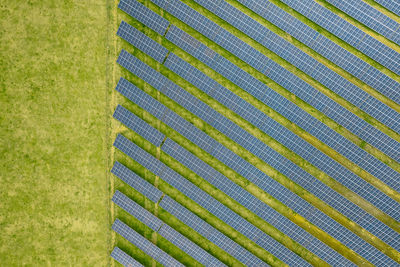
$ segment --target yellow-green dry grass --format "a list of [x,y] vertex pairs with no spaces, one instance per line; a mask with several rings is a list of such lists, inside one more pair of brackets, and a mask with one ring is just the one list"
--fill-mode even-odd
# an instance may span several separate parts
[[0,100],[1,104],[0,135],[0,230],[0,266],[105,266],[110,263],[109,196],[107,177],[107,134],[110,113],[106,110],[107,98],[107,39],[109,20],[107,12],[111,4],[106,1],[82,1],[78,0],[60,1],[17,1],[5,0],[0,5],[0,37],[1,43],[0,58]]

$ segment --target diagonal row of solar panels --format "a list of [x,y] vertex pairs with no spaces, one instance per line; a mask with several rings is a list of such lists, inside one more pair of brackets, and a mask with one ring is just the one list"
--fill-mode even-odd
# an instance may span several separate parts
[[133,188],[135,189],[151,200],[156,203],[160,200],[163,194],[162,192],[150,184],[146,181],[142,179],[136,174],[131,171],[126,167],[122,164],[118,162],[115,162],[111,172]]
[[397,74],[400,74],[400,54],[393,50],[356,27],[328,9],[320,5],[313,0],[282,0],[282,2],[286,4],[312,21],[330,32],[357,49]]
[[[165,37],[194,56],[243,89],[305,130],[361,167],[366,170],[379,179],[400,192],[400,174],[395,171],[385,164],[375,158],[371,155],[330,128],[285,98],[269,88],[263,83],[253,77],[226,59],[214,53],[212,58],[209,58],[210,50],[199,42],[188,35],[177,27],[172,26]],[[394,151],[393,154],[398,155],[400,151]],[[397,159],[400,157],[391,155]]]
[[248,251],[236,243],[219,231],[201,219],[184,207],[169,197],[165,196],[160,203],[160,206],[179,219],[184,223],[209,240],[221,248],[247,266],[267,266],[267,265]]
[[118,7],[125,12],[130,15],[138,18],[139,21],[148,26],[159,34],[163,35],[166,31],[168,27],[169,23],[167,20],[159,16],[152,12],[147,8],[143,5],[136,1],[128,0],[120,0]]
[[[400,84],[391,78],[340,46],[288,13],[283,10],[269,1],[245,0],[239,0],[239,2],[291,35],[340,67],[394,101],[400,104]],[[321,79],[331,89],[334,82],[333,78]],[[348,101],[352,102],[351,95],[354,94],[350,92],[348,97],[342,95],[345,99],[351,98]],[[380,105],[380,111],[386,111],[386,105]],[[382,120],[383,123],[388,123]],[[350,84],[349,86],[355,87]]]
[[[167,54],[168,50],[164,47],[160,48],[159,46],[155,46],[153,42],[149,42],[147,36],[142,33],[135,28],[126,23],[127,22],[122,21],[118,30],[116,34],[129,42],[142,51],[146,53],[159,62],[163,62],[163,61]],[[135,36],[135,38],[132,37]]]
[[[204,265],[209,266],[226,266],[221,262],[212,256],[204,250],[170,227],[163,222],[148,211],[136,203],[120,192],[116,191],[113,197],[113,202],[158,233],[172,243],[181,249],[196,260]],[[153,258],[157,260],[159,259]]]
[[395,21],[382,13],[368,4],[360,0],[345,1],[331,0],[326,1],[338,8],[349,15],[365,25],[386,37],[386,38],[390,39],[400,45],[400,31],[399,33],[400,24]]
[[[267,265],[258,258],[210,225],[185,208],[168,196],[164,196],[159,205],[184,223],[223,249],[243,263],[248,266],[265,266]],[[116,176],[147,197],[155,195],[160,196],[156,198],[149,198],[156,203],[161,198],[162,192],[146,181],[141,178],[119,162],[115,162],[112,171]],[[213,236],[218,237],[219,242],[215,242]],[[136,131],[139,128],[135,128]]]
[[[213,110],[178,86],[134,57],[129,57],[128,61],[131,62],[129,70],[158,89],[169,88],[166,95],[190,110],[190,111],[211,124],[216,128],[280,171],[305,188],[335,208],[348,211],[344,214],[357,215],[352,217],[355,219],[361,215],[350,209],[356,205],[348,205],[351,203],[334,191],[312,176],[307,173],[267,146],[221,115]],[[369,220],[363,217],[360,223],[369,229],[375,229],[369,224],[375,221],[375,226],[381,225],[386,231],[385,232],[375,231],[379,236],[399,250],[399,244],[394,242],[393,235],[397,235],[394,231],[377,220],[374,220],[372,216],[367,216]],[[348,240],[354,240],[354,237],[346,236],[346,230],[342,233],[327,229],[325,226],[332,227],[332,223],[328,223],[330,218],[321,213],[325,219],[319,222],[318,217],[312,217],[311,221],[317,223],[323,229],[330,233],[344,243]],[[393,206],[389,208],[394,212],[398,212]],[[190,68],[187,64],[184,68],[187,72]],[[322,225],[323,221],[327,224]],[[376,196],[370,195],[371,198]]]
[[117,218],[112,226],[112,229],[144,252],[160,263],[165,266],[169,266],[173,267],[178,266],[185,266],[170,256],[162,250],[146,239],[127,225],[118,219]]
[[144,137],[153,144],[158,147],[161,144],[165,137],[165,135],[161,133],[149,125],[141,119],[135,115],[130,112],[122,106],[118,105],[113,115],[114,118],[118,120],[131,129],[135,128],[139,129],[137,133],[143,137]]
[[[391,108],[370,95],[318,61],[289,42],[260,24],[258,22],[224,1],[220,1],[217,5],[214,1],[206,0],[194,0],[220,17],[264,46],[269,49],[329,88],[334,92],[352,103],[400,134],[400,114]],[[303,82],[299,84],[300,78],[290,78],[285,71],[282,75],[288,77],[291,82],[298,84],[302,87],[303,94],[299,91],[298,97],[307,97],[304,92],[308,95],[315,95],[313,100],[309,104],[313,103],[315,107],[340,124],[356,134],[361,128],[369,135],[363,136],[366,140],[379,148],[380,143],[373,139],[378,130],[372,126],[367,127],[368,123],[359,118],[352,113],[322,94],[316,95],[317,90]],[[259,70],[263,68],[265,60],[260,53],[252,53],[256,60],[260,62],[261,66]],[[276,71],[281,72],[283,68],[275,64],[271,64],[271,69],[267,76],[272,76],[272,72]],[[338,111],[334,113],[328,111],[325,106],[321,106],[314,102],[329,103],[329,109]],[[395,144],[395,141],[386,136],[386,140],[379,139],[381,143],[390,142]],[[227,39],[234,46],[236,41],[231,34]],[[243,54],[242,59],[247,58]]]
[[[346,125],[349,129],[393,158],[400,162],[400,149],[396,149],[400,144],[381,132],[371,125],[345,109],[318,91],[311,87],[301,79],[284,69],[276,63],[270,60],[256,50],[252,48],[199,13],[177,0],[171,0],[168,6],[168,11],[203,34],[208,37],[262,72],[268,74],[270,78],[275,81],[313,105],[318,109],[323,111],[329,117],[346,118]],[[400,184],[393,177],[400,174],[367,153],[313,117],[314,123],[319,123],[318,127],[314,127],[319,134],[324,134],[319,139],[335,149],[339,145],[342,150],[345,149],[347,153],[352,153],[351,160],[390,186],[397,185],[399,188],[394,188],[400,190]],[[260,58],[265,59],[263,65],[258,61],[255,62],[254,54],[257,54]],[[359,149],[367,157],[361,158],[361,154],[354,152]],[[346,143],[351,143],[354,149],[350,150]],[[167,39],[171,39],[170,35],[171,29],[167,34]],[[272,67],[281,71],[271,71]],[[295,84],[303,84],[303,89]],[[192,41],[191,45],[195,45],[196,41]],[[309,94],[313,90],[316,94]],[[377,134],[372,137],[371,132]],[[302,90],[308,86],[308,90]],[[238,47],[239,44],[244,48]],[[199,47],[191,47],[196,49]],[[289,81],[287,77],[291,77]],[[321,98],[324,102],[320,102]]]
[[[121,135],[118,135],[114,143],[114,146],[169,184],[177,189],[191,199],[220,219],[247,237],[255,242],[260,246],[288,264],[302,266],[308,266],[307,262],[257,228],[199,188],[155,158]],[[337,258],[333,254],[331,261],[346,265],[347,260],[341,257]],[[300,232],[304,229],[299,228]],[[324,246],[320,249],[324,249]]]
[[398,2],[395,0],[376,0],[374,1],[380,4],[386,8],[399,16],[400,16],[400,2]]
[[[276,216],[282,218],[281,220],[272,222],[274,226],[281,230],[285,233],[292,237],[301,244],[305,245],[308,244],[307,248],[328,261],[332,263],[338,259],[331,259],[331,256],[337,253],[335,252],[318,240],[312,237],[311,242],[307,242],[310,236],[307,232],[293,224],[284,217],[278,213]],[[215,141],[211,142],[210,143],[207,135],[198,137],[198,132],[201,131],[174,113],[170,111],[163,121],[195,143],[204,143],[211,147],[215,148],[215,154],[224,154],[230,151]],[[137,98],[143,99],[147,98],[147,103],[143,103],[143,108],[150,112],[152,108],[152,102],[156,101],[139,90],[134,93],[131,90],[130,95],[132,96],[131,100],[136,103]],[[117,87],[117,90],[121,92],[132,89],[126,87],[122,89],[118,87],[120,86],[120,82]],[[234,222],[238,220],[242,220],[242,218],[236,214]],[[175,186],[181,191],[186,190],[184,186],[180,187]],[[203,199],[198,199],[197,201],[201,206]],[[210,211],[215,215],[220,210],[213,212],[214,208]],[[277,212],[271,209],[271,214],[276,214]],[[234,213],[228,216],[228,221],[224,222],[229,222],[230,218]],[[253,235],[252,231],[249,232],[250,236]],[[184,128],[184,131],[179,130]],[[279,259],[282,258],[277,255]],[[236,161],[234,164],[238,164]],[[244,235],[249,237],[247,234]]]
[[116,247],[112,250],[111,257],[113,258],[121,264],[125,266],[135,267],[139,267],[144,266],[138,262],[123,251],[120,248]]

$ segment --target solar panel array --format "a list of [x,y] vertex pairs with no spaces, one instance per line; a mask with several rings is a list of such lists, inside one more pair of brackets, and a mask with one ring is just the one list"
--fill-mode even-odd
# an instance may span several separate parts
[[[218,246],[243,263],[248,266],[268,266],[264,262],[236,243],[216,229],[198,217],[190,211],[168,196],[164,196],[159,205],[171,214],[203,236]],[[114,174],[119,178],[150,199],[154,202],[158,202],[162,196],[162,192],[146,181],[144,180],[119,162],[115,162],[112,172]]]
[[398,44],[400,44],[400,34],[399,30],[400,24],[395,21],[382,13],[368,4],[360,0],[343,1],[333,0],[328,0],[326,1],[343,11],[360,22]]
[[120,0],[118,7],[125,12],[130,15],[137,18],[141,22],[156,32],[162,35],[165,33],[168,27],[169,23],[167,20],[157,15],[151,11],[143,5],[136,1],[130,0]]
[[124,39],[159,62],[163,62],[163,61],[167,54],[168,50],[164,47],[160,47],[160,45],[150,39],[144,34],[128,24],[126,22],[122,21],[117,32],[117,35]]
[[125,166],[119,162],[115,162],[111,172],[123,181],[138,191],[151,200],[156,203],[160,200],[163,194],[162,192],[146,181],[142,179],[136,174],[130,170]]
[[[136,203],[120,192],[116,191],[113,197],[112,201],[122,208],[165,238],[172,243],[181,249],[193,258],[202,264],[206,266],[225,266],[224,264],[197,245],[170,227],[164,223],[159,219],[151,213]],[[152,258],[159,260],[154,257]],[[182,266],[181,264],[178,266]]]
[[[166,36],[166,38],[182,48],[231,81],[258,99],[265,104],[293,122],[320,140],[346,157],[353,162],[396,190],[400,192],[400,174],[365,151],[312,116],[284,97],[272,90],[263,83],[247,73],[226,59],[214,52],[211,53],[209,49],[189,35],[175,26],[171,26]],[[400,151],[393,151],[392,157],[399,158],[396,156]],[[213,53],[213,57],[206,56]]]
[[[194,0],[255,40],[260,44],[269,49],[329,88],[336,93],[363,110],[395,131],[400,132],[400,114],[393,109],[389,107],[367,93],[292,44],[259,23],[239,10],[225,2],[221,0],[217,5],[214,1],[208,0]],[[242,59],[248,58],[248,63],[253,62],[253,67],[260,66],[258,70],[263,69],[265,64],[270,65],[270,69],[267,75],[273,79],[275,72],[281,73],[280,77],[287,77],[290,84],[297,84],[300,88],[291,91],[307,102],[307,97],[304,93],[308,95],[314,95],[313,100],[308,102],[323,113],[354,133],[359,134],[356,128],[363,129],[369,124],[364,121],[323,94],[316,94],[317,90],[309,85],[293,74],[288,77],[289,71],[283,72],[283,67],[276,63],[273,64],[267,61],[265,56],[260,53],[256,53],[249,51],[254,60],[243,54]],[[236,44],[232,34],[226,40],[231,43],[224,46],[229,50],[239,51],[239,49],[235,49]],[[379,131],[372,126],[367,129],[373,131],[370,136]],[[280,84],[285,87],[288,83],[282,81]],[[329,103],[329,105],[320,106],[318,103]],[[328,111],[327,109],[335,110],[336,112]],[[376,140],[371,142],[375,146]],[[391,140],[387,135],[386,139]],[[244,51],[249,49],[242,48]],[[228,46],[234,48],[228,49]]]
[[400,16],[400,3],[395,0],[376,0],[374,1],[380,4],[386,8],[399,16]]
[[112,259],[113,258],[121,264],[125,266],[134,267],[139,267],[144,266],[131,257],[126,253],[119,248],[117,247],[115,247],[112,252],[111,255]]
[[[289,265],[304,266],[310,265],[290,250],[254,226],[211,196],[190,182],[170,168],[121,135],[118,135],[114,143],[114,146],[146,168],[150,171],[181,192],[220,219],[245,236]],[[334,263],[338,263],[345,266],[349,264],[347,260],[340,256],[336,257],[335,252],[317,240],[307,233],[305,233],[304,238],[317,241],[310,242],[310,246],[316,243],[320,245],[321,253],[332,253],[329,260]],[[297,234],[304,233],[303,229],[299,228]]]
[[112,226],[112,229],[126,239],[145,253],[160,263],[165,266],[169,266],[173,267],[180,266],[185,266],[170,256],[162,250],[156,246],[148,240],[132,229],[127,225],[118,219],[117,218]]
[[[353,75],[365,83],[371,86],[376,90],[394,101],[400,104],[400,84],[374,67],[348,51],[307,25],[269,1],[245,0],[237,0],[241,3],[259,15],[272,23],[328,59],[340,67]],[[360,105],[351,98],[358,98],[365,94],[361,91],[358,96],[354,96],[350,91],[348,96],[341,94],[341,96],[351,102],[355,102],[357,106]],[[335,81],[328,77],[327,79],[320,78],[330,88]],[[380,105],[378,109],[382,111],[386,110],[386,105]],[[352,87],[356,87],[344,80],[343,84]],[[373,101],[379,105],[380,102]],[[389,123],[382,120],[384,124]],[[362,106],[364,110],[367,107]]]
[[400,54],[372,37],[345,20],[336,14],[315,2],[314,0],[282,0],[282,2],[286,4],[312,21],[327,30],[363,53],[397,74],[400,74]]
[[[350,214],[350,216],[365,227],[373,230],[382,228],[386,231],[376,230],[374,232],[395,248],[400,248],[399,243],[394,240],[392,235],[399,236],[396,232],[391,229],[371,216],[361,217],[365,212],[357,213],[362,210],[360,208],[352,209],[356,206],[341,196],[336,192],[272,149],[251,135],[193,96],[142,62],[135,58],[123,58],[130,63],[129,67],[125,64],[121,64],[153,86],[161,91],[165,88],[169,90],[163,92],[172,99],[186,108],[241,145],[290,178],[321,199],[340,211],[346,210],[345,215]],[[321,213],[323,219],[313,216],[310,220],[342,242],[351,242],[357,238],[346,230],[342,232],[336,232],[334,225],[339,225],[333,221],[328,217]],[[400,209],[395,208],[400,205],[382,193],[385,198],[391,200],[394,206],[385,205],[391,213],[398,213]],[[379,200],[374,194],[368,194],[366,200]],[[181,70],[185,72],[191,69],[187,64]],[[360,185],[355,183],[355,189],[360,188]],[[309,208],[303,210],[306,215]],[[217,86],[213,85],[214,93]],[[344,184],[351,184],[347,180]],[[174,55],[171,54],[167,61]],[[374,253],[369,253],[371,258]],[[364,181],[362,185],[368,184]],[[365,189],[374,188],[370,186]],[[198,72],[194,75],[198,77]],[[375,250],[371,246],[370,250]],[[328,157],[324,155],[323,159]],[[345,181],[346,177],[341,180]],[[298,207],[297,211],[302,208]],[[358,242],[362,242],[360,238]],[[358,247],[355,243],[354,247]]]

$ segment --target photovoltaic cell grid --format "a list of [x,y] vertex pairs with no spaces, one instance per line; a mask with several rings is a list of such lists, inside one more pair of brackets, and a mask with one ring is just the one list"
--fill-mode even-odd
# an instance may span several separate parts
[[[348,51],[291,15],[269,1],[245,0],[237,0],[241,3],[259,15],[277,26],[334,63],[375,89],[379,92],[396,102],[400,104],[400,84],[388,76],[378,70]],[[320,82],[324,84],[332,90],[332,86],[337,82],[341,86],[347,85],[351,87],[357,87],[345,81],[342,85],[332,77],[328,77],[325,79],[320,77]],[[348,96],[343,96],[339,90],[335,90],[343,97],[357,106],[361,104],[354,100],[359,98],[366,99],[362,96],[366,93],[361,92],[354,96],[351,91]],[[387,106],[374,101],[374,105],[379,105],[379,111],[386,112]],[[367,105],[361,102],[362,110],[366,109]],[[390,123],[381,118],[384,124]]]
[[[151,85],[160,90],[165,88],[164,93],[196,115],[210,123],[216,128],[241,145],[293,180],[298,183],[321,199],[327,202],[335,208],[339,210],[347,209],[346,214],[357,214],[357,216],[366,215],[359,207],[357,210],[362,211],[360,215],[349,209],[355,206],[348,201],[333,190],[264,144],[224,117],[172,82],[142,62],[135,58],[125,58],[130,64],[128,69]],[[365,242],[321,212],[317,212],[319,216],[314,215],[309,220],[314,223],[342,242],[346,244],[355,251],[359,250],[360,244]],[[365,217],[358,217],[361,225],[374,232],[395,248],[399,250],[399,245],[393,237],[393,235],[398,236],[398,234],[388,227],[371,216]],[[365,249],[359,252],[363,253],[373,261],[380,258],[381,253],[373,247],[368,244],[369,253],[365,253]],[[299,209],[304,209],[304,204],[294,209],[302,214],[307,214],[312,207],[307,202],[308,206],[302,213]],[[379,227],[372,226],[382,226],[385,231],[378,231]],[[184,66],[184,70],[189,70],[190,66]],[[337,231],[337,227],[342,228],[342,231]],[[221,124],[216,124],[216,122],[221,122]],[[346,204],[351,204],[347,207],[346,208]]]
[[[309,264],[290,250],[254,226],[234,212],[222,204],[202,190],[191,183],[183,177],[149,154],[119,134],[116,140],[114,146],[162,179],[169,184],[177,189],[191,199],[223,221],[246,236],[271,253],[289,265],[304,266],[309,266]],[[345,266],[349,264],[347,260],[340,256],[337,259],[333,250],[328,251],[328,253],[332,253],[331,257],[333,262],[338,263]],[[320,249],[325,252],[325,246],[321,243]]]
[[138,262],[123,251],[120,248],[116,247],[112,250],[111,257],[113,258],[121,264],[128,267],[139,267],[144,266]]
[[[126,23],[127,22],[122,21],[117,32],[117,35],[124,39],[142,51],[146,53],[159,62],[163,62],[163,61],[167,54],[168,50],[163,47],[159,47],[158,43],[153,42],[145,35],[139,31],[135,28]],[[135,38],[132,37],[135,36]]]
[[149,241],[118,219],[117,218],[112,226],[112,229],[144,252],[163,265],[172,267],[179,266],[185,266],[170,256],[162,250]]
[[[172,26],[165,37],[195,57],[258,99],[265,104],[293,122],[305,130],[367,171],[396,190],[400,192],[400,174],[372,156],[347,139],[330,128],[285,98],[268,87],[266,85],[218,54],[209,52],[210,50],[199,42],[175,26]],[[400,153],[397,150],[395,154]],[[212,57],[208,56],[212,53]]]
[[395,0],[376,0],[374,1],[380,4],[384,7],[391,11],[397,15],[400,16],[400,3]]
[[129,128],[132,129],[138,129],[137,133],[148,140],[153,144],[158,147],[162,142],[165,137],[166,136],[149,125],[141,119],[120,105],[118,105],[114,113],[113,117],[118,120]]
[[184,223],[209,240],[221,248],[247,266],[268,266],[268,265],[229,238],[184,207],[169,197],[165,196],[160,203],[161,207],[176,217]]
[[282,0],[282,2],[286,4],[309,19],[338,37],[349,44],[397,74],[400,74],[400,54],[393,50],[356,27],[331,11],[311,0]]
[[128,169],[127,167],[122,164],[118,162],[115,162],[111,172],[115,175],[120,179],[129,185],[133,188],[140,192],[145,196],[154,202],[157,203],[160,199],[163,193],[159,190],[146,181],[142,179],[136,174]]
[[[171,228],[156,217],[148,211],[136,203],[120,192],[116,191],[113,197],[113,202],[122,208],[165,238],[169,241],[174,244],[196,260],[203,264],[207,266],[226,266],[209,254],[204,250],[182,235]],[[171,238],[171,236],[175,236],[175,238]],[[166,229],[168,230],[161,230]]]
[[341,10],[360,22],[398,44],[400,44],[400,34],[399,30],[400,24],[395,21],[363,1],[357,0],[346,1],[328,0],[328,2]]
[[165,33],[169,23],[167,20],[157,15],[151,11],[143,5],[136,1],[130,0],[121,0],[118,7],[129,15],[136,18],[141,22],[156,32],[162,35]]
[[[395,131],[400,133],[400,114],[393,109],[381,102],[350,82],[309,55],[242,12],[224,1],[217,2],[209,0],[194,0],[197,2],[255,40],[326,86],[333,91],[363,110]],[[308,104],[316,102],[329,103],[331,109],[338,111],[334,113],[328,111],[323,107],[319,108],[313,105],[318,109],[337,122],[351,131],[357,132],[357,129],[364,129],[369,124],[339,105],[323,94],[316,95],[317,90],[304,82],[299,84],[300,79],[293,74],[291,76],[283,75],[293,82],[302,86],[303,91],[310,95],[315,95],[314,100]],[[270,72],[275,71],[282,72],[282,68],[277,64],[273,64],[271,68]],[[261,53],[253,54],[261,62],[265,61],[265,57],[261,57]],[[377,129],[371,126],[363,131],[368,132],[371,128],[374,132],[369,135],[374,136]],[[234,44],[233,35],[229,35],[230,37],[228,41]],[[385,141],[393,141],[387,136]],[[302,97],[301,92],[297,96]],[[259,69],[263,68],[264,62]]]

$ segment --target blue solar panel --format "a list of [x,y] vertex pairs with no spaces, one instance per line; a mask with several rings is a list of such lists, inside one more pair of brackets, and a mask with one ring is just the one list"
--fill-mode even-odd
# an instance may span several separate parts
[[[369,172],[376,177],[396,190],[400,191],[400,174],[378,160],[374,157],[327,126],[285,98],[269,88],[263,83],[247,73],[220,55],[216,54],[211,58],[206,55],[209,49],[176,27],[172,26],[168,32],[166,38],[179,46],[206,64],[261,101],[304,129],[317,138]],[[398,156],[393,156],[399,154],[399,151],[393,151],[392,157],[398,159]],[[189,45],[188,39],[191,39],[190,43],[197,42],[196,46]],[[308,96],[313,98],[316,96]],[[319,92],[316,94],[323,94]]]
[[118,120],[132,130],[133,130],[156,146],[158,147],[161,144],[165,137],[165,135],[149,125],[141,119],[123,107],[118,105],[114,113],[113,117]]
[[121,264],[127,267],[139,267],[144,266],[131,257],[126,253],[119,248],[117,247],[115,247],[112,252],[111,255],[112,259],[113,258]]
[[152,230],[156,231],[160,228],[163,223],[163,222],[148,211],[130,199],[122,193],[121,192],[117,190],[114,194],[112,201],[126,211],[151,228]]
[[376,0],[374,1],[380,4],[397,15],[400,16],[400,3],[395,0]]
[[396,31],[400,28],[400,24],[395,21],[368,4],[364,2],[359,0],[346,1],[330,0],[326,0],[328,2],[341,10],[365,25],[389,39],[400,45],[400,33]]
[[156,42],[149,38],[141,32],[127,23],[122,21],[118,30],[116,34],[137,48],[146,53],[159,62],[163,62],[164,59],[168,53],[167,49]]
[[313,0],[304,0],[300,1],[296,0],[281,0],[286,4],[319,25],[349,44],[397,74],[400,74],[400,54],[370,36],[328,9],[320,5]]
[[163,193],[159,190],[146,181],[142,179],[136,174],[120,163],[119,162],[115,162],[111,172],[123,181],[125,182],[133,188],[140,192],[148,198],[154,202],[158,202],[161,197]]
[[135,0],[121,0],[118,6],[119,8],[131,16],[135,18],[153,30],[162,35],[166,32],[169,22],[144,6]]
[[[193,113],[209,123],[235,141],[296,182],[338,210],[347,210],[346,214],[354,215],[351,219],[356,219],[360,218],[360,214],[351,209],[355,207],[364,215],[365,212],[341,196],[336,192],[276,152],[254,137],[250,135],[241,128],[236,125],[176,85],[157,72],[135,58],[126,62],[130,62],[129,69],[146,81],[151,82],[155,80],[159,81],[163,81],[159,88],[174,88],[164,93],[174,100],[185,107]],[[357,243],[352,244],[354,239],[359,243],[364,243],[361,239],[350,233],[344,234],[348,230],[343,228],[344,232],[337,232],[333,225],[340,226],[336,223],[333,223],[331,219],[321,212],[322,221],[319,217],[313,217],[309,220],[316,224],[330,234],[356,251],[359,247]],[[377,220],[370,216],[370,220],[366,221],[358,220],[362,223],[364,227],[372,221],[376,225],[383,226],[386,231],[375,232],[386,241],[392,240],[392,234],[398,235],[394,231]],[[200,73],[197,72],[186,63],[179,74],[185,76],[182,72],[192,72],[194,76],[201,77]],[[379,257],[380,252],[370,246],[370,252],[368,257]],[[396,248],[400,247],[400,243],[391,241],[391,245]],[[359,189],[360,185],[355,182],[353,188]],[[377,199],[376,196],[370,194],[366,197]],[[215,83],[207,82],[215,89]],[[328,158],[326,155],[322,154],[323,159]],[[389,210],[396,210],[392,205]],[[358,179],[363,181],[363,186],[367,183],[361,179]],[[226,97],[232,101],[232,97]],[[346,185],[352,184],[347,181]],[[321,156],[313,154],[314,157]],[[355,192],[360,193],[361,189]],[[367,188],[375,188],[371,186]],[[166,62],[166,65],[171,65]],[[214,90],[215,95],[217,90]],[[344,177],[343,181],[347,180]],[[375,191],[381,192],[376,189]]]
[[112,226],[112,229],[122,236],[134,245],[160,263],[165,266],[169,266],[173,267],[178,266],[185,266],[170,256],[162,250],[149,241],[118,219],[117,218]]
[[[116,140],[114,146],[146,168],[158,176],[166,182],[180,191],[188,197],[213,214],[220,219],[252,240],[262,238],[263,243],[259,245],[280,259],[290,265],[303,266],[310,265],[287,248],[257,228],[199,188],[158,160],[121,135],[118,135]],[[296,234],[306,237],[311,236],[301,228],[289,221],[286,226],[291,227],[296,229]],[[313,245],[318,245],[322,244],[323,253],[327,253],[333,251],[317,239],[311,238],[315,240]],[[332,256],[334,261],[344,265],[348,265],[348,261],[342,257]],[[287,221],[288,220],[279,213],[277,216]]]
[[181,205],[169,197],[165,196],[160,203],[160,206],[167,211],[172,214],[184,223],[199,233],[224,250],[232,256],[240,261],[247,266],[268,266],[268,265],[226,236]]

